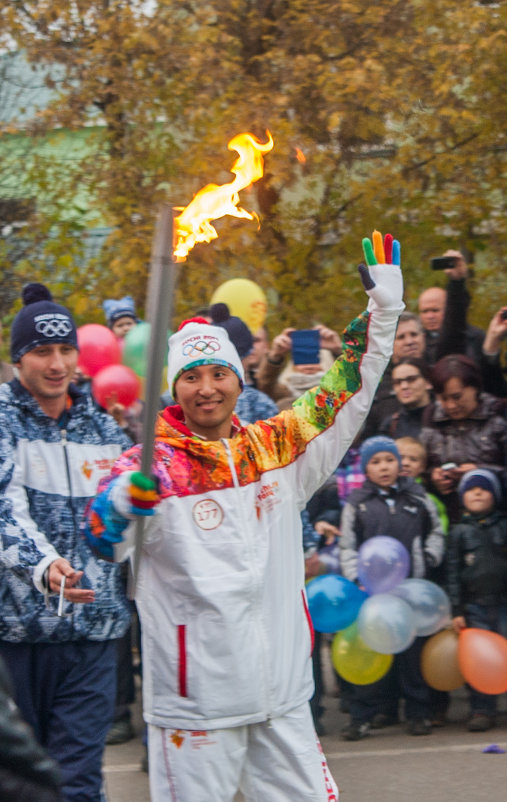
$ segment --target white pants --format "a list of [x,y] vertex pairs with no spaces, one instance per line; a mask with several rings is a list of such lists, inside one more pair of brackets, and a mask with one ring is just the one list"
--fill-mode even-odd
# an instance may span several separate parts
[[198,731],[163,729],[149,724],[148,736],[150,792],[152,802],[233,802],[236,793],[240,789],[248,802],[338,802],[339,792],[329,770],[314,728],[309,706],[305,704],[286,714],[268,722],[212,731]]

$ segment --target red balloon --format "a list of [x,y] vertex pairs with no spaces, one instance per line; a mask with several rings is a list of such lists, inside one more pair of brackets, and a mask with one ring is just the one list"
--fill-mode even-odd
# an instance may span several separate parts
[[79,348],[79,354],[78,365],[86,376],[94,376],[103,368],[109,365],[119,363],[121,359],[120,349],[117,339],[111,330],[106,327],[99,324],[86,324],[77,329],[77,336]]
[[461,631],[458,644],[458,659],[460,669],[466,681],[476,690],[485,694],[497,695],[507,691],[507,638],[497,633],[477,628],[468,628]]
[[134,403],[138,399],[140,394],[141,384],[139,379],[132,369],[126,366],[118,364],[114,364],[105,367],[96,374],[92,381],[92,392],[93,396],[102,407],[107,408],[110,401],[116,401],[127,407]]

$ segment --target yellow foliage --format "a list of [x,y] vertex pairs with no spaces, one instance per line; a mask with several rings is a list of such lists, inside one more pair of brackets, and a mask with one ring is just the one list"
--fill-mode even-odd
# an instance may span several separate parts
[[[53,243],[42,252],[38,235],[31,260],[50,281],[56,264],[78,318],[100,317],[101,299],[130,292],[143,310],[153,230],[159,202],[185,205],[204,183],[229,181],[232,158],[224,146],[238,131],[250,131],[262,139],[269,128],[276,144],[266,159],[266,177],[250,191],[247,204],[259,213],[261,231],[243,221],[224,219],[214,244],[195,247],[180,275],[175,315],[187,314],[207,303],[215,286],[238,273],[259,283],[276,302],[268,316],[270,326],[304,325],[309,317],[338,327],[364,303],[355,273],[361,238],[377,226],[401,238],[409,304],[436,278],[427,268],[429,258],[455,246],[476,260],[475,319],[484,324],[495,308],[499,292],[488,294],[503,263],[507,238],[504,225],[505,127],[498,123],[506,87],[505,22],[501,8],[452,0],[294,0],[290,3],[215,0],[207,3],[165,0],[146,12],[140,0],[106,3],[90,0],[70,4],[61,0],[26,0],[21,4],[2,4],[0,19],[2,33],[20,44],[34,63],[62,64],[67,72],[59,87],[60,97],[39,119],[36,131],[79,130],[96,114],[94,152],[74,161],[70,171],[37,158],[29,175],[38,195],[37,232],[53,231]],[[68,212],[83,194],[89,207],[112,232],[102,253],[83,270],[71,221],[84,222]],[[296,148],[306,155],[304,165],[296,159]]]

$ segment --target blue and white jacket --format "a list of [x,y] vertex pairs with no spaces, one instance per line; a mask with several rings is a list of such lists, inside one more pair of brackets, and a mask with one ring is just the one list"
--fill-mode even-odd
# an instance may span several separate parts
[[[57,421],[46,416],[32,395],[16,380],[0,385],[0,639],[13,642],[64,642],[82,640],[100,641],[120,637],[129,625],[130,613],[120,577],[120,567],[97,559],[80,534],[80,524],[87,502],[94,497],[99,480],[108,474],[116,458],[132,444],[111,417],[96,410],[91,398],[71,386],[69,392],[72,403],[68,410],[66,429],[60,428]],[[88,604],[65,603],[63,617],[57,617],[58,595],[45,597],[41,578],[49,564],[58,557],[65,557],[75,569],[84,571],[80,586],[95,589],[95,602]]]

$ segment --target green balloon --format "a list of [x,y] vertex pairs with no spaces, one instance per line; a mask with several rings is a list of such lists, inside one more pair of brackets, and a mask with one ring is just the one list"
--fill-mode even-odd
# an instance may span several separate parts
[[[151,329],[151,325],[146,322],[141,322],[129,330],[124,339],[124,344],[122,358],[122,363],[130,368],[141,378],[145,378],[147,370],[148,352]],[[169,330],[167,336],[167,340],[171,333]],[[166,350],[165,362],[167,360],[167,348]]]

